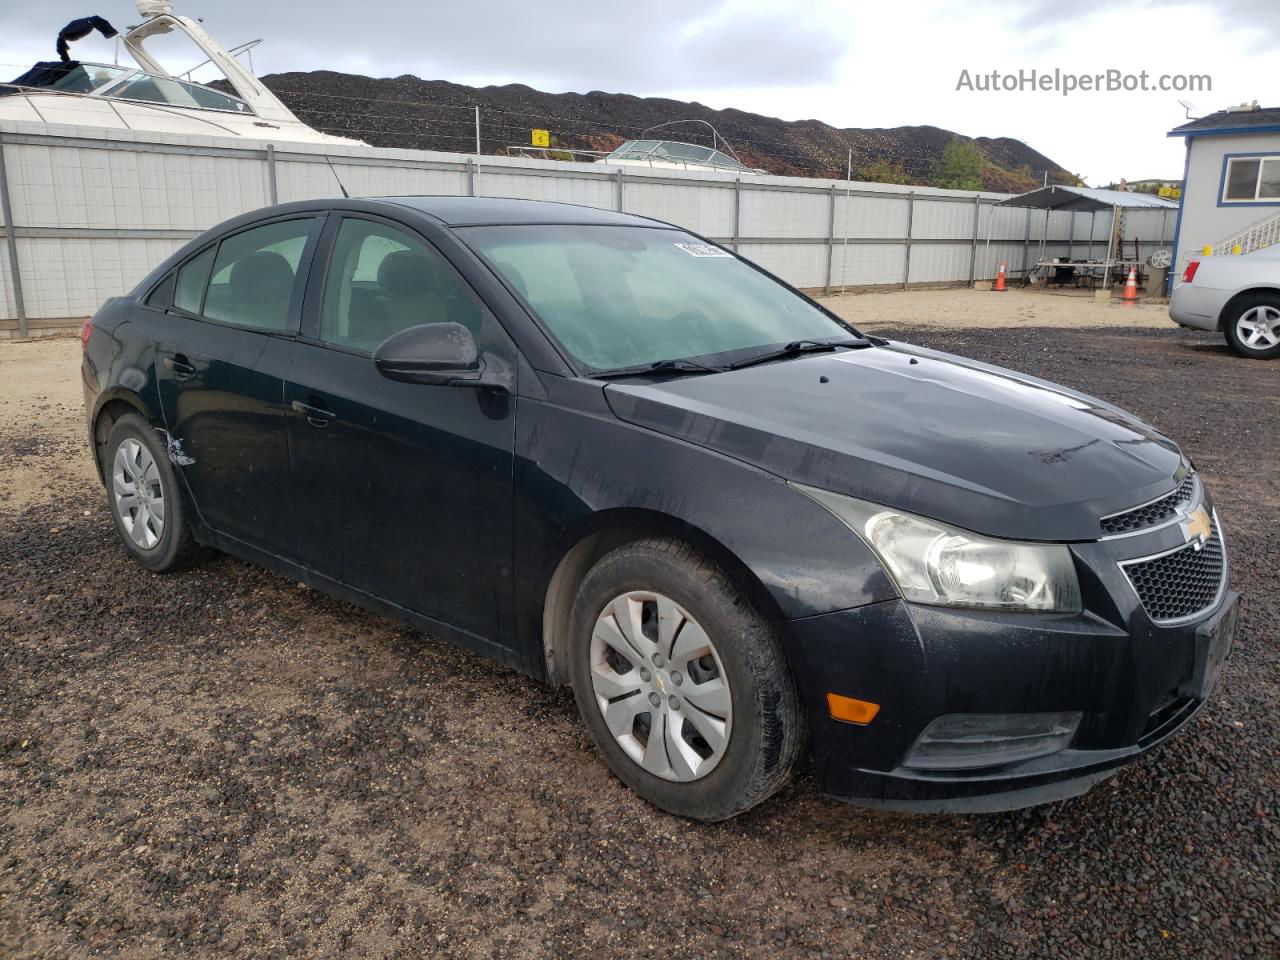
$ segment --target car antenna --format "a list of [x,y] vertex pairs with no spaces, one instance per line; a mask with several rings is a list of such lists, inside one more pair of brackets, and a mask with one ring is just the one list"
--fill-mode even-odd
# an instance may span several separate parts
[[343,198],[349,199],[349,194],[342,182],[335,169],[329,156],[325,153],[324,158],[340,188]]

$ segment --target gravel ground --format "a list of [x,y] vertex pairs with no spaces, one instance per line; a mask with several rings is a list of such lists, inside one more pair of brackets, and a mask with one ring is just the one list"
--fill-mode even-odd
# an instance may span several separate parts
[[825,800],[805,776],[775,800],[726,825],[694,826],[651,810],[608,775],[576,719],[571,696],[224,556],[182,575],[155,578],[130,564],[116,541],[83,444],[75,341],[0,346],[0,957],[150,956],[769,957],[1273,957],[1280,953],[1277,874],[1280,743],[1276,724],[1280,483],[1280,363],[1252,363],[1229,356],[1218,338],[1136,325],[1100,329],[904,327],[921,309],[892,296],[860,319],[878,332],[1029,371],[1111,399],[1152,420],[1190,450],[1216,495],[1233,552],[1235,586],[1247,595],[1237,648],[1211,703],[1182,735],[1080,799],[1015,814],[981,817],[919,817],[869,812]]

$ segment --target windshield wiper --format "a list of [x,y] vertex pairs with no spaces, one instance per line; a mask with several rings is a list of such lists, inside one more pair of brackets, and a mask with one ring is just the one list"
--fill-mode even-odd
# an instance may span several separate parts
[[864,348],[872,345],[867,339],[860,339],[835,341],[803,339],[790,342],[779,348],[741,360],[729,365],[728,370],[735,370],[780,359],[785,359],[810,353],[834,351],[838,348]]
[[639,375],[697,373],[720,373],[730,368],[714,366],[687,359],[668,359],[650,363],[620,368],[592,374],[594,379],[605,379]]

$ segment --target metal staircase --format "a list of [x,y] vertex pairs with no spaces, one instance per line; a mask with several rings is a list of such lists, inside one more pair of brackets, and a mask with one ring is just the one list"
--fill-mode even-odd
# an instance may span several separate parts
[[1212,245],[1214,255],[1224,255],[1232,253],[1236,245],[1240,246],[1243,255],[1280,243],[1280,213],[1276,213],[1253,224],[1237,234],[1222,240]]

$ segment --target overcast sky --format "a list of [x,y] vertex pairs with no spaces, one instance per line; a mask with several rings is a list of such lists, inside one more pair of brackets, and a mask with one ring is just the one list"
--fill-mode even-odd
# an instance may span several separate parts
[[[226,46],[263,36],[253,60],[258,73],[325,68],[385,77],[407,73],[477,85],[516,82],[555,92],[599,90],[700,101],[715,108],[733,107],[792,120],[814,118],[839,126],[875,127],[930,124],[971,135],[1016,137],[1096,185],[1121,177],[1181,177],[1184,148],[1164,133],[1184,119],[1179,97],[1206,113],[1246,100],[1280,104],[1274,51],[1280,38],[1280,1],[1224,0],[1180,4],[1139,0],[1024,0],[1018,4],[988,0],[927,0],[872,4],[850,0],[657,0],[614,4],[591,0],[487,0],[483,4],[384,0],[372,5],[316,0],[304,5],[244,0],[177,0],[176,12],[204,18],[206,28]],[[0,12],[0,60],[13,75],[37,59],[52,59],[55,33],[67,20],[97,12],[122,29],[139,18],[128,0],[47,0],[37,4],[5,3]],[[975,92],[955,89],[962,74],[1031,70],[1092,74],[1112,68],[1133,74],[1208,74],[1212,92],[1075,92]],[[79,58],[111,61],[114,45],[95,37],[74,47]]]

